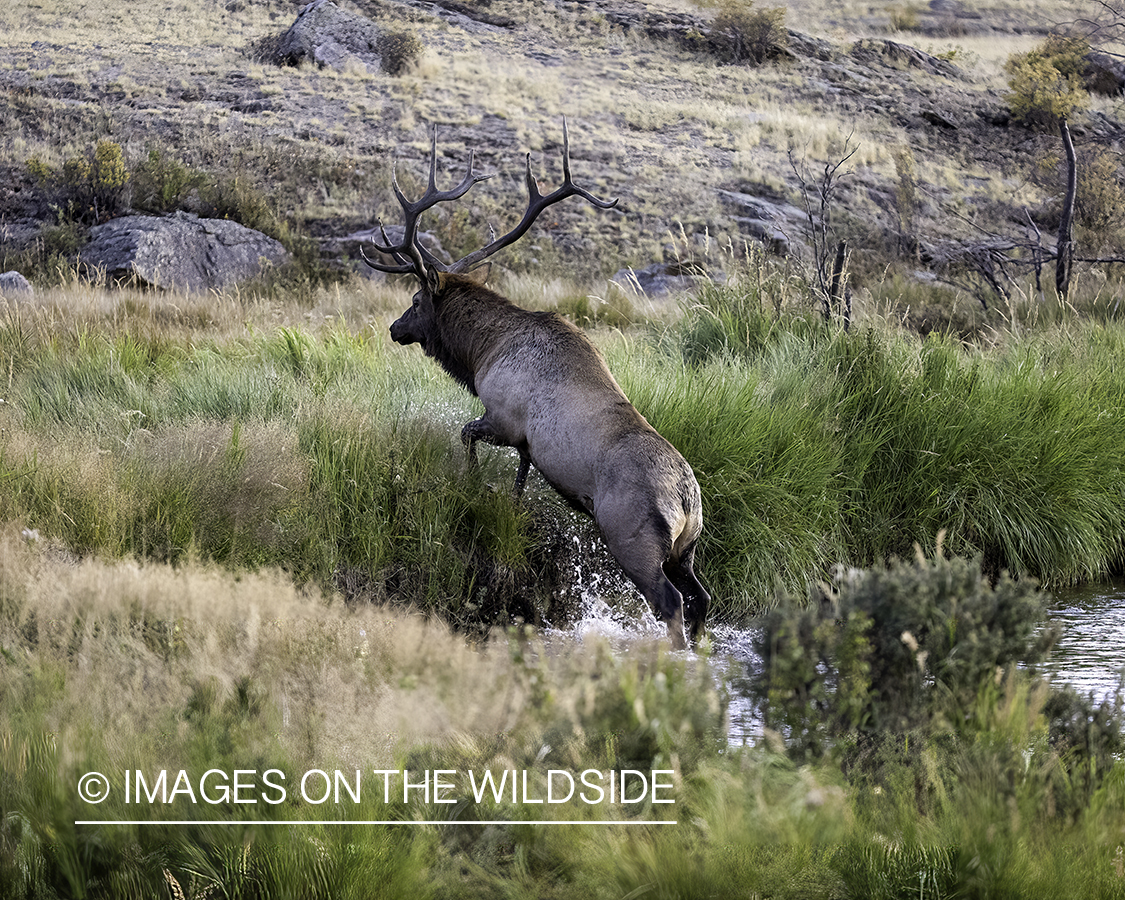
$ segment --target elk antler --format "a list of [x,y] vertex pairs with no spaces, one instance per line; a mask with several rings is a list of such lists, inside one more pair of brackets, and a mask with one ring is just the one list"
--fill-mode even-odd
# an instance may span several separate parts
[[473,173],[473,154],[470,150],[469,168],[465,177],[457,187],[447,191],[438,191],[435,184],[436,168],[436,127],[432,145],[428,188],[419,200],[410,202],[401,191],[393,175],[392,187],[404,212],[405,220],[402,241],[392,245],[385,230],[380,226],[384,242],[383,246],[373,241],[376,250],[393,257],[397,261],[394,265],[374,262],[364,254],[364,261],[375,270],[391,273],[411,273],[426,281],[428,271],[437,270],[455,273],[465,272],[523,236],[545,208],[576,194],[601,209],[613,209],[619,200],[602,200],[574,184],[570,171],[568,132],[565,117],[563,123],[563,184],[548,195],[542,195],[531,170],[531,153],[527,153],[526,176],[529,198],[528,206],[520,223],[508,233],[451,264],[443,264],[417,241],[417,227],[420,214],[440,202],[459,199],[475,184],[490,177]]
[[380,229],[385,243],[381,245],[373,240],[373,245],[377,251],[391,256],[398,261],[394,266],[373,261],[363,254],[365,262],[376,270],[391,273],[414,273],[424,280],[427,269],[446,269],[444,265],[420,245],[417,239],[418,220],[422,212],[443,201],[460,199],[474,184],[493,176],[474,174],[473,169],[473,151],[470,151],[468,171],[461,183],[451,190],[438,191],[436,187],[436,159],[437,129],[435,125],[432,141],[428,186],[422,197],[412,202],[407,199],[398,184],[396,174],[392,169],[392,188],[404,212],[404,224],[402,241],[393,246],[380,222]]

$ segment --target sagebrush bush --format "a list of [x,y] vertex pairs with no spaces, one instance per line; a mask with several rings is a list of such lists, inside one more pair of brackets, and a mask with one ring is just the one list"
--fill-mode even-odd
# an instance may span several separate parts
[[146,158],[133,169],[133,206],[142,210],[163,213],[179,209],[193,190],[198,190],[207,178],[203,172],[192,169],[159,148],[150,147]]
[[1041,45],[1026,53],[1012,55],[1004,65],[1008,76],[1008,104],[1013,117],[1031,128],[1048,131],[1057,129],[1060,121],[1071,119],[1088,105],[1089,97],[1082,80],[1084,59],[1090,48],[1088,42],[1081,38],[1052,34]]
[[382,33],[378,40],[377,49],[380,56],[382,70],[389,75],[400,75],[414,67],[418,62],[424,50],[424,44],[415,32],[404,30],[389,30]]
[[786,11],[784,7],[753,9],[752,0],[719,0],[717,12],[710,33],[710,40],[717,53],[727,62],[747,64],[758,66],[775,57],[788,46],[788,34],[785,24]]
[[121,208],[130,176],[121,146],[114,141],[102,140],[84,154],[68,158],[58,170],[37,157],[31,157],[26,162],[27,169],[41,186],[49,191],[59,212],[60,218],[94,224],[111,216]]
[[[835,590],[823,585],[818,603],[783,602],[766,616],[758,645],[763,661],[763,676],[751,684],[768,726],[784,734],[789,752],[797,759],[814,759],[830,754],[884,776],[889,768],[932,765],[909,752],[909,744],[934,739],[954,749],[959,763],[979,777],[982,763],[1012,770],[999,777],[1020,779],[1029,792],[1048,794],[1053,812],[1069,815],[1084,806],[1103,783],[1123,745],[1121,702],[1096,705],[1066,689],[1051,689],[1034,675],[1058,636],[1055,629],[1043,625],[1048,597],[1033,583],[1002,577],[993,585],[981,575],[978,561],[924,557],[919,553],[914,562],[895,561],[885,569],[841,571]],[[932,781],[928,790],[947,792],[953,788],[919,772],[920,781]]]

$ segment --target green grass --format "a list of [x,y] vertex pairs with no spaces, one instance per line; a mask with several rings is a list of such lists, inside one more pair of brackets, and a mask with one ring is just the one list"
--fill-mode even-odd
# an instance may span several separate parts
[[930,548],[944,530],[947,548],[958,555],[981,555],[988,569],[1027,573],[1051,583],[1085,581],[1121,567],[1125,537],[1122,512],[1125,379],[1118,360],[1123,336],[1121,324],[1075,321],[1023,337],[1008,335],[1003,345],[986,351],[934,333],[924,340],[875,322],[842,333],[806,317],[776,313],[757,301],[753,284],[706,293],[662,344],[675,366],[664,380],[652,378],[653,361],[622,362],[626,387],[639,406],[697,467],[710,520],[705,555],[712,563],[718,555],[718,577],[751,584],[759,597],[769,586],[760,573],[776,572],[790,589],[793,570],[824,570],[835,561],[864,566],[909,554],[914,543]]
[[[234,573],[190,560],[177,566],[89,559],[77,565],[6,527],[0,534],[0,888],[11,898],[177,896],[172,881],[188,896],[297,897],[503,897],[746,896],[801,897],[1125,896],[1115,861],[1125,810],[1125,772],[1120,761],[1098,764],[1049,739],[1043,689],[1024,675],[983,679],[973,716],[957,729],[911,730],[845,767],[832,754],[796,765],[776,735],[754,747],[729,747],[723,737],[724,690],[705,658],[685,658],[643,641],[624,651],[590,639],[576,652],[560,652],[517,630],[471,647],[435,622],[380,608],[351,609],[274,573]],[[526,770],[534,779],[555,770],[672,769],[671,806],[553,806],[475,800],[459,786],[454,804],[386,802],[375,770],[437,770]],[[187,774],[195,786],[208,769],[263,771],[284,771],[285,802],[268,805],[255,776],[252,805],[223,802],[123,803],[123,772]],[[989,587],[960,563],[919,562],[892,602],[914,611],[929,592],[989,594]],[[363,797],[319,804],[300,799],[297,780],[310,769],[364,773]],[[89,770],[109,774],[113,792],[96,807],[77,798],[77,780]],[[515,819],[625,822],[640,817],[676,819],[676,826],[516,825]],[[77,826],[76,818],[203,821],[196,825]],[[402,825],[329,825],[335,819],[392,820]],[[834,752],[855,759],[853,738],[843,731]],[[876,593],[892,572],[862,581]],[[477,817],[500,820],[489,827],[456,823]],[[942,707],[941,690],[924,685],[935,709]],[[1083,804],[1061,803],[1068,790],[1083,794]],[[253,820],[309,824],[223,824]]]
[[[480,470],[468,468],[458,436],[460,425],[479,414],[477,404],[420,353],[387,346],[379,329],[285,325],[237,330],[156,323],[126,308],[104,318],[9,312],[0,325],[0,364],[8,374],[0,449],[0,514],[81,552],[176,561],[194,556],[232,567],[281,566],[300,582],[435,611],[462,626],[564,620],[573,613],[574,568],[559,552],[590,533],[538,479],[521,505],[508,497],[515,461],[511,451],[487,450]],[[770,603],[778,590],[798,591],[839,564],[867,566],[935,544],[941,531],[951,553],[981,557],[989,572],[1006,569],[1059,585],[1094,579],[1120,568],[1125,553],[1125,378],[1119,363],[1125,344],[1121,325],[1072,322],[981,349],[934,334],[923,340],[874,322],[843,332],[763,301],[773,287],[756,282],[704,292],[678,323],[604,342],[611,366],[636,405],[693,465],[703,492],[706,525],[698,567],[716,599],[718,617],[738,620]]]

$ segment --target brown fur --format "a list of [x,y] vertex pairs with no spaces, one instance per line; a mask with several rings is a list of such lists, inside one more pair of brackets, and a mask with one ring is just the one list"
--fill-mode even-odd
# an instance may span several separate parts
[[400,344],[421,343],[424,350],[485,404],[484,416],[465,425],[461,436],[473,455],[476,440],[517,449],[521,462],[515,488],[518,496],[531,463],[570,504],[594,517],[611,552],[668,627],[673,647],[686,647],[684,624],[693,642],[702,632],[710,597],[693,573],[692,562],[703,522],[699,486],[688,463],[635,409],[618,386],[600,354],[583,332],[557,314],[524,310],[479,283],[481,279],[442,272],[427,278],[409,310],[391,325],[391,337]]

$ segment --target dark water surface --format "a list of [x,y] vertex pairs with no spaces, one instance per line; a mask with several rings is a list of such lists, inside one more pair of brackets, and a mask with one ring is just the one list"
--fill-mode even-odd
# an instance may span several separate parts
[[[1113,700],[1121,685],[1125,666],[1125,579],[1110,583],[1057,592],[1048,612],[1048,620],[1061,625],[1061,635],[1047,667],[1055,684],[1067,683],[1084,696],[1092,694],[1095,701]],[[756,629],[738,629],[720,625],[713,629],[715,643],[714,661],[725,674],[730,690],[729,725],[728,733],[731,744],[753,743],[760,737],[762,725],[746,689],[751,679],[760,676],[762,663],[752,647]]]
[[1050,620],[1062,626],[1062,633],[1049,665],[1055,681],[1070,683],[1081,695],[1092,694],[1096,700],[1112,699],[1120,685],[1125,664],[1125,579],[1113,583],[1058,592],[1049,612]]

